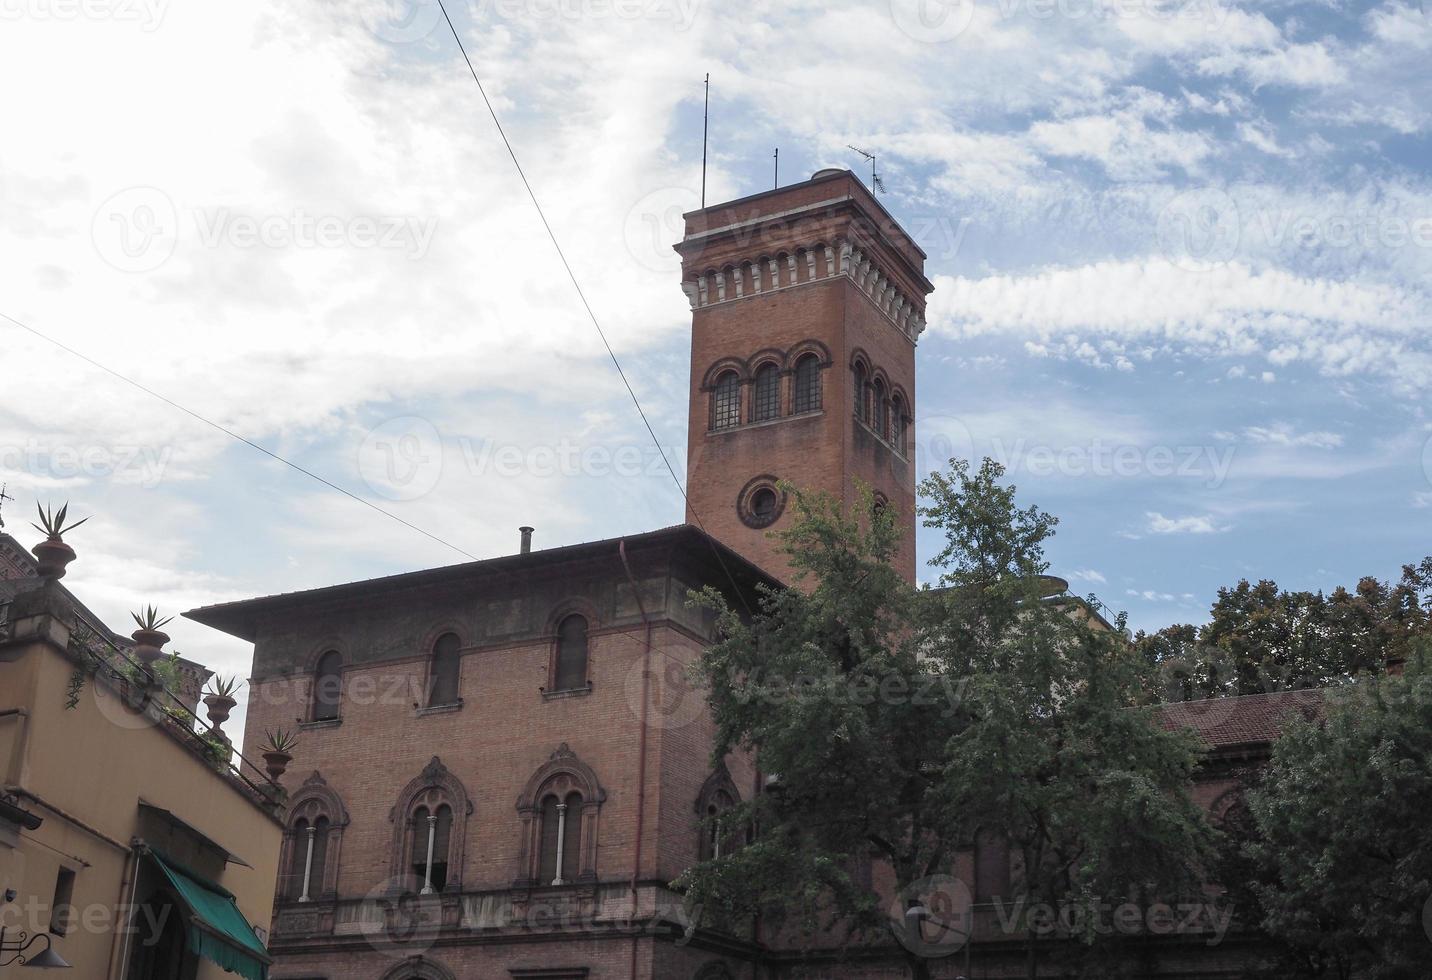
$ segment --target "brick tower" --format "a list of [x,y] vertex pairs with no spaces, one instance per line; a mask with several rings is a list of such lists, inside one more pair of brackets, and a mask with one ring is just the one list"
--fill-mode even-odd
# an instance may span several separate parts
[[882,503],[895,509],[906,529],[897,562],[901,572],[914,581],[914,350],[924,324],[925,299],[933,287],[922,272],[925,255],[851,171],[832,169],[817,172],[810,180],[685,214],[685,238],[676,248],[682,258],[683,286],[693,309],[688,454],[689,523],[698,515],[706,530],[777,577],[790,581],[790,568],[767,533],[788,524],[791,516],[776,481],[826,491],[853,503],[859,480],[871,486]]

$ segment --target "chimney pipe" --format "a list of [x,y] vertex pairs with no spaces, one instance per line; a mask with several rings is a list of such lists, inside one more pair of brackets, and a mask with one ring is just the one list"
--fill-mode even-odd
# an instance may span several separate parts
[[529,526],[523,526],[518,529],[521,535],[520,554],[526,554],[530,553],[534,528]]

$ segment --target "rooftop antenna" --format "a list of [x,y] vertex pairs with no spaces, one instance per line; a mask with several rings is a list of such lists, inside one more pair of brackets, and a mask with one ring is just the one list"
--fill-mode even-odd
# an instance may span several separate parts
[[15,499],[6,493],[7,484],[0,484],[0,529],[3,529],[5,526],[3,518],[3,506],[5,501],[11,501]]
[[777,147],[774,152],[774,163],[773,184],[773,188],[778,188],[779,184],[779,148]]
[[876,169],[876,158],[874,154],[853,145],[847,144],[849,148],[856,152],[867,160],[871,166],[871,181],[874,188],[881,193],[885,193],[886,189],[881,176]]
[[707,141],[709,122],[709,71],[705,76],[704,85],[705,89],[703,113],[703,142],[701,188],[701,207],[705,209],[706,189]]

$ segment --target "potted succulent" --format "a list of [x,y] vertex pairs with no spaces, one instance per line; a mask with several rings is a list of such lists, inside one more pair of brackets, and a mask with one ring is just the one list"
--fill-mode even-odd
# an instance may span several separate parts
[[131,635],[136,645],[134,653],[148,667],[164,655],[162,647],[170,638],[161,628],[173,619],[171,617],[159,618],[156,608],[148,605],[143,612],[132,612],[131,614],[138,627]]
[[293,734],[283,729],[272,731],[265,731],[266,741],[261,747],[261,753],[264,759],[266,771],[275,783],[284,773],[293,757],[293,751],[297,744],[297,739]]
[[228,719],[237,702],[233,695],[239,685],[239,681],[233,677],[216,677],[210,683],[209,689],[203,698],[210,721],[216,729]]
[[67,504],[63,505],[57,514],[37,503],[40,524],[31,523],[34,528],[47,536],[31,549],[38,561],[38,572],[41,578],[55,580],[64,577],[67,565],[77,557],[73,548],[62,540],[62,535],[84,523],[88,518],[66,525]]

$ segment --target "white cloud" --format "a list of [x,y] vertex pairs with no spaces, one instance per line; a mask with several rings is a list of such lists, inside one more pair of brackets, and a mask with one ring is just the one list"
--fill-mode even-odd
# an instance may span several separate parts
[[1178,517],[1167,517],[1157,512],[1149,512],[1145,514],[1147,523],[1145,529],[1149,533],[1165,535],[1170,534],[1207,534],[1218,533],[1229,528],[1217,526],[1213,517],[1208,515],[1190,515]]
[[1087,582],[1093,584],[1107,584],[1107,580],[1105,576],[1097,570],[1090,568],[1081,568],[1073,570],[1069,573],[1070,577],[1079,581]]

